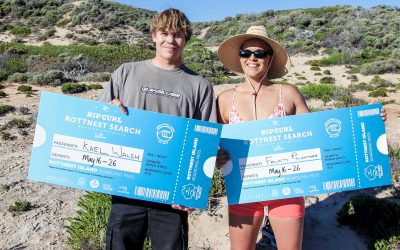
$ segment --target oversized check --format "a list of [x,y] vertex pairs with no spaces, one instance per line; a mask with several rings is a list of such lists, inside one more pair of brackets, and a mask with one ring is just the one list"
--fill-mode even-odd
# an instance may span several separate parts
[[197,120],[128,108],[129,115],[125,115],[114,105],[46,92],[42,92],[28,176],[31,180],[66,186],[91,191],[169,204],[179,204],[190,207],[199,208],[206,207],[213,174],[217,151],[221,130],[221,125]]
[[383,106],[379,104],[369,105],[279,118],[225,125],[222,132],[220,145],[222,149],[229,151],[232,160],[223,167],[229,204],[237,204],[294,197],[365,188],[392,184],[384,123],[379,115]]

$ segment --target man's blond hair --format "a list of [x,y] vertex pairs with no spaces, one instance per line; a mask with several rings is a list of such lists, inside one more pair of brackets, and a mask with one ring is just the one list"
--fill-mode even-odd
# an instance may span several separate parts
[[170,8],[170,9],[165,10],[154,17],[152,21],[151,28],[151,32],[154,33],[158,31],[171,31],[175,32],[182,31],[185,35],[185,41],[189,41],[192,35],[192,30],[191,23],[183,12],[177,9]]

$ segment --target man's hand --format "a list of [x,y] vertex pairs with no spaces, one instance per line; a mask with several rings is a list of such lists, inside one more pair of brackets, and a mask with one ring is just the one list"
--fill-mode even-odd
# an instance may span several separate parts
[[113,99],[111,102],[111,104],[117,105],[126,116],[128,113],[127,109],[125,107],[122,102],[118,99]]
[[191,208],[183,206],[176,204],[170,206],[172,207],[172,208],[183,211],[190,212],[194,211],[196,209],[192,208]]

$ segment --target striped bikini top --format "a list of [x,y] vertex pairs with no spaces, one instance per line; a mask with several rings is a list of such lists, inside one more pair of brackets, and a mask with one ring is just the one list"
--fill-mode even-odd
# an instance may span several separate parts
[[[282,89],[280,84],[279,96],[279,100],[277,105],[274,109],[272,113],[268,118],[276,118],[286,116],[286,110],[282,101]],[[236,109],[235,104],[235,97],[236,89],[235,87],[233,94],[232,104],[231,109],[229,113],[229,124],[243,122],[243,120],[240,116]]]

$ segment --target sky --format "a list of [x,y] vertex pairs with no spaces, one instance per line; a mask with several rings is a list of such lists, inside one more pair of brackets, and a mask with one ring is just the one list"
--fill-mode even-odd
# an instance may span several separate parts
[[400,0],[305,0],[301,1],[297,0],[278,0],[280,1],[266,0],[192,0],[194,1],[186,0],[118,0],[115,2],[118,2],[150,10],[161,11],[168,8],[177,8],[183,11],[192,22],[215,21],[222,20],[228,16],[236,16],[236,14],[256,14],[268,10],[284,10],[302,8],[317,8],[326,6],[341,5],[346,5],[359,6],[369,8],[378,5],[400,6]]

